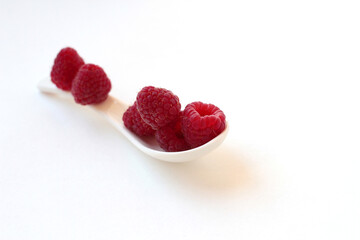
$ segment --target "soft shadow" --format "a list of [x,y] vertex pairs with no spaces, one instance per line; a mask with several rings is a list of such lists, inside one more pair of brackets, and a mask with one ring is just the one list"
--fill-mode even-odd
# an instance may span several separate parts
[[169,163],[157,161],[156,167],[158,171],[161,171],[161,176],[166,178],[165,180],[169,182],[173,185],[178,184],[185,188],[209,191],[236,191],[254,186],[255,178],[252,172],[249,162],[250,160],[245,157],[238,149],[233,149],[223,146],[213,152],[202,158],[192,162],[173,164],[175,163]]
[[[161,178],[161,181],[167,184],[172,188],[193,191],[222,192],[220,193],[246,190],[255,188],[258,180],[255,176],[253,166],[250,159],[242,152],[241,148],[236,148],[223,145],[200,159],[189,162],[181,163],[169,163],[150,158],[141,160],[141,165],[145,165],[148,170],[152,171],[154,176]],[[59,101],[56,96],[54,98],[50,93],[43,96],[50,99],[51,104],[62,102],[57,105],[63,105],[65,109],[70,109],[68,105],[75,106],[73,100],[67,99],[64,101]],[[79,108],[76,112],[85,111],[86,108]],[[89,110],[90,114],[98,115]],[[99,117],[89,118],[90,119],[100,119]]]

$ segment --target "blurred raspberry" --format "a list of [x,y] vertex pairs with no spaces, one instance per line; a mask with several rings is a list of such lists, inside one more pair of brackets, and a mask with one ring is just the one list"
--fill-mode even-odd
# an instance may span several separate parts
[[111,82],[102,68],[96,65],[92,64],[84,64],[79,70],[74,79],[72,87],[71,92],[76,102],[83,105],[100,103],[106,100],[111,89]]
[[68,47],[62,49],[58,54],[54,61],[54,64],[51,71],[51,81],[59,88],[63,90],[67,90],[67,91],[71,90],[72,83],[75,76],[79,69],[84,63],[83,59],[79,56],[75,49]]

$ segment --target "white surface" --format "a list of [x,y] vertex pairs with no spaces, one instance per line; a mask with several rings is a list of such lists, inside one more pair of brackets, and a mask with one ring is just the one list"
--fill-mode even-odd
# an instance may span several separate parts
[[[359,86],[360,72],[360,10],[358,1],[107,1],[2,1],[0,5],[0,90],[0,239],[243,239],[360,239],[360,168]],[[40,94],[36,87],[38,80],[48,76],[55,55],[64,45],[76,48],[86,61],[101,65],[113,81],[112,94],[129,102],[133,101],[137,93],[145,84],[169,88],[179,96],[183,105],[195,100],[214,103],[224,110],[231,124],[231,131],[221,147],[198,161],[182,164],[165,163],[147,157],[137,150],[100,117],[89,110],[70,101],[62,101]]]

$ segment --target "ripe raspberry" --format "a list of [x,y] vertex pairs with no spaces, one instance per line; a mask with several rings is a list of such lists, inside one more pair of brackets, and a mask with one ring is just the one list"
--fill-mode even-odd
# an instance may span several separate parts
[[125,127],[126,127],[137,135],[140,136],[147,136],[154,135],[155,130],[152,129],[150,125],[146,124],[142,119],[138,111],[136,106],[136,102],[131,106],[129,107],[123,115],[123,120]]
[[83,105],[100,103],[106,100],[111,89],[111,82],[102,68],[96,65],[92,64],[85,64],[80,68],[73,81],[71,92],[74,97],[76,102]]
[[136,101],[137,103],[137,108],[143,120],[148,124],[154,129],[156,130],[167,125],[168,124],[178,118],[181,107],[179,100],[179,98],[170,91],[163,88],[156,88],[152,86],[145,87],[138,93]]
[[181,128],[181,124],[182,120],[179,116],[178,120],[164,127],[163,127],[156,131],[155,136],[155,137],[161,148],[165,149],[164,150],[169,152],[182,151],[190,149],[189,145],[186,142],[182,133]]
[[51,81],[59,88],[65,90],[71,90],[72,83],[75,76],[81,66],[85,64],[83,60],[74,49],[68,47],[62,49],[58,54],[54,61],[54,64],[51,71]]
[[200,102],[194,102],[187,105],[184,110],[182,122],[182,128],[185,140],[192,148],[197,147],[204,144],[212,139],[221,133],[225,128],[225,116],[223,112],[217,107],[212,104],[207,104]]

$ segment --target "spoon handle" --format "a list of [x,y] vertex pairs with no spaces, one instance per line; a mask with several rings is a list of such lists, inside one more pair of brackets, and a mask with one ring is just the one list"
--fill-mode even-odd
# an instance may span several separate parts
[[[122,117],[124,113],[127,109],[128,105],[113,97],[109,95],[105,101],[101,103],[87,106],[102,115],[113,125],[124,134],[123,128],[119,128],[119,125],[123,125],[122,122]],[[54,94],[68,99],[73,99],[73,97],[69,91],[64,91],[58,88],[47,78],[43,80],[38,83],[38,87],[42,92],[50,94]]]
[[[117,99],[109,95],[107,99],[103,102],[98,104],[88,105],[87,106],[101,115],[120,132],[132,143],[142,151],[147,152],[152,151],[148,149],[142,144],[139,144],[142,140],[126,129],[123,123],[122,118],[123,114],[128,109],[128,105]],[[45,93],[52,94],[68,99],[73,99],[73,97],[69,91],[64,91],[58,88],[51,82],[49,78],[47,78],[42,80],[38,83],[38,87],[40,91]]]
[[45,78],[39,82],[37,86],[40,91],[46,93],[52,94],[56,94],[56,95],[69,99],[73,97],[69,91],[65,91],[58,88],[51,82],[49,78]]
[[[127,129],[124,125],[122,119],[123,114],[128,109],[128,105],[117,99],[109,95],[105,101],[99,104],[87,105],[90,108],[100,114],[120,132],[133,144],[141,151],[150,156],[164,161],[173,162],[184,162],[196,159],[208,153],[220,145],[226,137],[228,130],[228,123],[226,123],[226,128],[220,135],[207,143],[199,147],[185,151],[177,152],[164,152],[154,138],[140,138]],[[59,89],[48,78],[38,82],[38,87],[41,92],[52,94],[63,97],[67,99],[74,99],[70,92]]]

